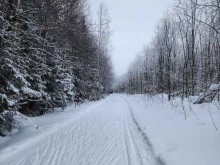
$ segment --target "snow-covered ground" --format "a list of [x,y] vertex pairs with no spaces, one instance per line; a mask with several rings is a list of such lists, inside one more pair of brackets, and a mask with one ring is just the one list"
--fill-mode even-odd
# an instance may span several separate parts
[[[170,103],[165,100],[165,96],[146,97],[142,95],[129,96],[120,94],[114,94],[101,101],[85,104],[79,108],[71,107],[67,108],[64,112],[60,111],[35,118],[29,118],[23,117],[24,125],[21,130],[13,132],[9,137],[5,138],[0,137],[0,165],[100,165],[174,165],[220,165],[220,132],[215,130],[209,111],[210,111],[213,117],[216,127],[220,129],[220,110],[215,106],[211,104],[194,105],[186,99],[183,103],[178,99],[174,100]],[[183,111],[183,104],[186,115],[186,121]]]
[[[211,103],[207,104],[194,105],[193,102],[194,98],[186,99],[182,103],[180,99],[176,99],[168,103],[166,96],[162,95],[153,97],[149,97],[141,95],[136,95],[134,96],[124,96],[133,112],[135,119],[148,138],[154,149],[155,154],[157,155],[162,164],[173,165],[220,165],[220,132],[215,130],[214,123],[219,130],[220,128],[220,108]],[[185,121],[184,109],[186,114],[186,119]],[[210,112],[213,118],[214,124],[210,115]]]

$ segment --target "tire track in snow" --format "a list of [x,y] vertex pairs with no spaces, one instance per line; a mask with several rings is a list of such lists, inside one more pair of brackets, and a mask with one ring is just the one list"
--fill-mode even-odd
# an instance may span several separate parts
[[140,154],[139,154],[137,146],[133,138],[133,135],[131,131],[131,128],[130,128],[128,120],[127,107],[125,106],[123,110],[123,121],[124,119],[123,123],[125,134],[124,140],[125,139],[126,150],[128,162],[129,165],[138,164],[142,164],[141,161]]
[[110,99],[98,107],[94,112],[82,117],[75,125],[71,124],[43,139],[38,145],[25,155],[17,160],[17,161],[6,165],[80,165],[160,165],[157,160],[155,155],[153,153],[152,146],[148,144],[146,139],[134,118],[129,103],[124,101],[118,96],[110,96]]
[[[144,160],[143,159],[141,163],[144,164],[148,162],[149,163],[148,161],[152,161],[151,164],[158,165],[164,165],[164,163],[156,156],[154,152],[153,147],[147,135],[142,130],[138,122],[134,116],[134,114],[129,102],[129,101],[124,98],[125,97],[120,96],[126,103],[128,108],[127,111],[127,112],[131,114],[130,115],[132,121],[135,126],[138,133],[135,134],[140,134],[145,144],[145,154],[144,151],[141,155],[141,158],[143,158],[147,157],[148,158]],[[146,156],[143,156],[144,155]]]

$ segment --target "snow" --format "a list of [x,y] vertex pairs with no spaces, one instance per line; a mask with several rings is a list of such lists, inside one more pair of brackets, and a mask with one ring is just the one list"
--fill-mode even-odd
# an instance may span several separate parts
[[23,85],[30,86],[30,84],[24,77],[24,75],[19,72],[13,65],[9,64],[8,63],[8,67],[10,67],[14,73],[16,75],[14,75],[17,80],[21,81]]
[[13,84],[9,83],[9,90],[11,90],[16,93],[18,94],[19,93],[19,89],[14,86]]
[[[19,121],[22,121],[23,125],[19,130],[14,130],[12,134],[5,138],[0,137],[0,164],[15,165],[33,165],[37,164],[50,165],[68,165],[72,164],[91,165],[105,165],[109,164],[116,165],[137,165],[141,164],[158,165],[219,165],[220,159],[220,132],[216,131],[209,114],[210,110],[216,125],[220,130],[220,110],[213,104],[208,104],[194,105],[189,99],[185,99],[182,104],[180,99],[176,99],[171,102],[166,101],[166,95],[161,96],[147,97],[143,95],[136,95],[132,96],[119,94],[113,94],[105,99],[95,102],[85,104],[80,107],[70,106],[64,112],[58,109],[54,112],[39,117],[31,118],[18,114]],[[185,121],[182,105],[184,105],[187,117]]]
[[2,103],[5,98],[7,101],[7,96],[5,94],[1,94],[0,92],[0,99],[2,100],[0,100]]
[[30,89],[32,88],[26,87],[22,87],[22,89],[21,89],[24,94],[26,94],[31,98],[41,98],[42,96],[43,95],[39,92],[35,90]]
[[220,89],[220,84],[212,84],[210,87],[210,91],[214,91]]
[[70,91],[68,91],[67,94],[71,96],[74,96],[74,92]]
[[31,150],[34,145],[40,144],[43,140],[48,138],[51,135],[61,130],[72,122],[75,121],[86,113],[87,111],[100,104],[101,100],[97,102],[92,102],[85,105],[81,105],[81,107],[70,106],[63,111],[60,109],[55,109],[55,113],[49,113],[42,116],[31,118],[18,113],[18,114],[15,118],[19,120],[23,125],[18,129],[14,129],[12,133],[11,133],[6,137],[0,137],[0,164],[5,164],[10,165],[13,161],[17,161],[23,153],[27,153]]
[[220,130],[220,111],[217,107],[212,104],[208,104],[194,105],[187,99],[184,100],[183,104],[185,108],[187,116],[186,121],[184,118],[183,110],[180,99],[176,99],[169,103],[164,96],[146,97],[145,99],[143,95],[136,95],[135,97],[133,96],[126,97],[130,105],[133,110],[135,118],[139,123],[142,130],[146,133],[154,148],[155,153],[164,164],[171,165],[218,165],[220,162],[220,132],[216,131],[211,118],[208,111],[210,110],[214,119],[216,125]]
[[40,90],[40,92],[42,95],[43,99],[47,100],[51,100],[51,96],[46,92],[42,90]]
[[8,99],[7,101],[8,105],[12,107],[13,106],[18,102],[16,100],[12,100]]

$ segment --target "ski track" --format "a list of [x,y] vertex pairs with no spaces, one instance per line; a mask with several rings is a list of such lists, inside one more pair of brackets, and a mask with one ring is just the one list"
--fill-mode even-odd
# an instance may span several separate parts
[[50,135],[39,143],[35,148],[31,148],[18,160],[12,159],[11,163],[6,165],[161,165],[160,161],[156,157],[148,140],[146,135],[142,132],[135,119],[131,108],[127,100],[117,95],[112,95],[109,99],[105,101],[94,110],[94,112],[82,117],[77,124],[73,125],[71,124],[64,128]]

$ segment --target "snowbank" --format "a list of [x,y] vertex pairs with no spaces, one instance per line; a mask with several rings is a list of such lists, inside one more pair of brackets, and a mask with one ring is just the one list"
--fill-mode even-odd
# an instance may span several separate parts
[[[163,164],[172,165],[220,165],[220,132],[216,130],[211,118],[210,113],[217,128],[220,129],[220,109],[218,109],[216,105],[208,104],[194,105],[190,99],[185,99],[182,103],[180,99],[176,99],[170,102],[166,101],[166,96],[146,97],[142,95],[137,95],[133,96],[124,96],[129,102],[134,115],[134,116],[140,125],[142,130],[145,132],[153,146],[155,153],[159,158]],[[186,113],[186,121],[185,119],[185,115]]]
[[34,117],[28,117],[19,113],[15,116],[20,125],[17,129],[13,129],[11,133],[7,134],[6,138],[0,136],[0,162],[6,160],[6,159],[10,159],[10,157],[18,157],[19,159],[19,154],[22,154],[23,149],[25,151],[33,145],[57,131],[58,131],[67,125],[84,115],[90,112],[91,108],[97,106],[103,100],[99,100],[101,101],[92,102],[75,107],[75,105],[70,106],[65,109],[64,111],[60,109],[55,109],[54,113],[49,113],[42,116]]

